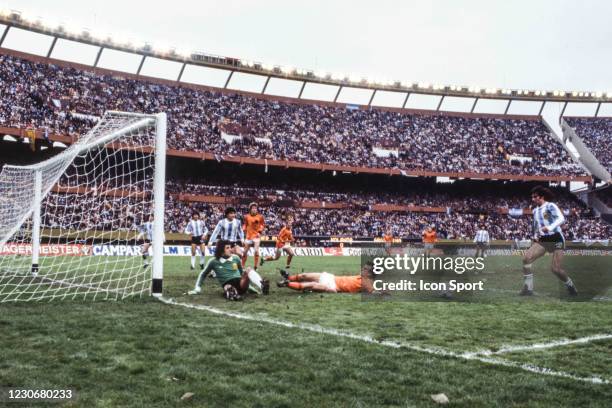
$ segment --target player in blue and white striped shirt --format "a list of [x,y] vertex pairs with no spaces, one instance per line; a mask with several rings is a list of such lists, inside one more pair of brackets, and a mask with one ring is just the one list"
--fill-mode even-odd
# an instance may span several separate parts
[[485,251],[490,242],[489,232],[485,229],[485,225],[483,223],[479,229],[476,233],[474,240],[477,247],[475,257],[486,257]]
[[209,245],[214,245],[218,239],[229,241],[232,247],[232,252],[237,255],[242,257],[243,252],[242,247],[244,244],[244,233],[241,222],[236,217],[236,210],[232,207],[228,207],[225,211],[225,218],[219,221],[212,233],[209,241]]
[[205,224],[200,218],[200,214],[198,212],[194,212],[191,219],[188,223],[185,229],[185,233],[191,235],[191,270],[195,269],[195,263],[198,246],[200,250],[200,268],[204,270],[206,247],[204,242],[206,237],[208,234],[208,229]]
[[552,253],[551,271],[564,283],[570,295],[577,296],[577,291],[572,280],[562,268],[563,251],[565,247],[565,240],[560,226],[565,222],[565,218],[562,212],[556,204],[552,203],[553,193],[547,188],[539,186],[532,189],[531,196],[533,202],[536,206],[533,210],[533,239],[531,247],[527,250],[523,258],[523,269],[524,285],[520,295],[528,296],[533,294],[533,277],[532,266],[533,262],[544,255],[548,252]]
[[149,264],[148,258],[149,254],[149,248],[151,245],[153,238],[153,225],[154,219],[153,215],[150,215],[147,222],[142,223],[139,227],[139,233],[137,237],[137,240],[143,239],[142,252],[143,264],[143,268],[146,268]]

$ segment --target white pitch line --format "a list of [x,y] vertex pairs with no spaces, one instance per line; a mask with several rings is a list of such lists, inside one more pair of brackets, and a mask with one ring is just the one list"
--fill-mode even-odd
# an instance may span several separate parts
[[612,334],[605,333],[603,334],[598,334],[575,339],[562,339],[544,343],[539,343],[524,345],[509,345],[500,347],[498,350],[480,350],[482,351],[463,353],[467,356],[487,356],[524,351],[533,351],[577,344],[585,344],[594,341],[612,339]]
[[294,329],[298,329],[312,332],[357,340],[372,344],[398,349],[403,348],[418,352],[445,357],[456,358],[471,361],[477,361],[488,364],[520,369],[528,372],[595,384],[611,384],[610,380],[599,377],[582,377],[561,371],[557,371],[543,367],[469,353],[458,353],[441,348],[424,347],[408,343],[385,340],[378,340],[370,336],[343,331],[311,324],[290,322],[271,318],[227,311],[206,305],[200,305],[178,302],[173,299],[159,297],[158,299],[165,304],[206,311],[218,315],[244,320],[263,323]]

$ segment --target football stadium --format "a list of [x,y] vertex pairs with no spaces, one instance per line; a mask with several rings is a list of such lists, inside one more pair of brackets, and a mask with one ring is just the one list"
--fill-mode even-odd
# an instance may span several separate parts
[[[280,26],[242,25],[258,16],[254,4],[242,1],[178,4],[139,13],[132,3],[125,12],[93,2],[93,17],[80,21],[88,5],[74,2],[19,2],[0,3],[0,406],[133,407],[378,407],[456,406],[461,407],[610,407],[612,402],[612,79],[608,70],[589,70],[567,44],[542,53],[551,60],[562,55],[567,78],[574,69],[584,81],[564,80],[525,58],[531,67],[490,65],[473,74],[488,86],[463,85],[461,61],[452,60],[454,41],[444,38],[448,59],[383,59],[362,63],[378,72],[362,76],[357,57],[341,73],[315,49],[328,42],[347,54],[362,52],[354,45],[371,33],[354,34],[359,41],[341,37],[345,25],[331,31],[340,36],[305,45],[299,41],[340,15],[338,4],[266,4]],[[508,7],[458,2],[423,5],[384,2],[354,9],[378,28],[403,19],[425,48],[432,32],[496,14],[493,45],[510,49],[538,47],[504,29],[529,30],[542,23],[563,40],[581,34],[556,16],[584,15],[575,5],[548,2],[556,15],[548,21],[538,5],[519,23],[503,23]],[[583,37],[568,44],[590,43],[585,52],[610,56],[609,4],[593,1],[583,6],[594,20]],[[227,56],[220,37],[202,37],[195,20],[241,34],[246,55]],[[306,61],[317,60],[315,69],[272,62],[283,57],[274,44],[292,43]],[[418,72],[413,80],[383,79],[403,70]],[[488,84],[493,66],[512,79]],[[485,23],[461,29],[486,37]],[[181,43],[180,34],[193,35],[194,50]],[[389,38],[392,47],[406,47],[405,38]],[[155,44],[166,35],[176,46]],[[591,83],[604,88],[578,90]],[[446,82],[433,82],[441,71]],[[121,35],[127,30],[140,39]]]

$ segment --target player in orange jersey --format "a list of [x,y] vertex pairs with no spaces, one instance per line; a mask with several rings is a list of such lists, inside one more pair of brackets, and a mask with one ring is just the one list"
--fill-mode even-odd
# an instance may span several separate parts
[[424,246],[425,252],[426,257],[430,256],[434,248],[434,246],[437,241],[437,234],[434,226],[432,223],[422,234],[422,238]]
[[392,247],[393,241],[393,237],[392,232],[389,228],[387,230],[383,236],[385,252],[387,252],[387,254],[389,254]]
[[287,257],[285,269],[290,268],[291,261],[295,254],[291,245],[294,240],[291,229],[292,225],[292,218],[288,217],[287,221],[280,231],[277,237],[275,255],[266,257],[262,259],[261,264],[262,266],[265,261],[274,261],[278,260],[283,252],[287,253]]
[[371,268],[364,267],[361,274],[357,275],[341,276],[336,276],[327,272],[315,273],[305,273],[294,275],[290,275],[284,270],[279,271],[284,279],[276,284],[279,287],[287,287],[294,290],[303,291],[338,293],[357,293],[362,292],[373,293],[372,275]]
[[260,259],[259,250],[261,239],[261,234],[265,227],[265,222],[263,216],[258,213],[258,207],[257,203],[253,202],[249,204],[249,213],[244,217],[243,224],[243,228],[246,238],[244,252],[242,258],[242,264],[244,268],[248,257],[249,248],[254,247],[254,268],[256,271]]

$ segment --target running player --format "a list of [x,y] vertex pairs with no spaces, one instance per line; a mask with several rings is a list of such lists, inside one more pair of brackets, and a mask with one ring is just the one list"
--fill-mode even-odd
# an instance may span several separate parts
[[490,243],[490,237],[488,232],[486,229],[484,224],[481,224],[480,229],[476,233],[474,241],[477,247],[475,257],[486,257],[485,251]]
[[243,270],[242,263],[240,257],[234,254],[231,242],[224,240],[219,240],[216,244],[214,257],[209,260],[205,267],[200,273],[196,282],[194,289],[189,292],[190,295],[195,295],[201,293],[201,287],[206,278],[209,273],[214,272],[218,281],[223,289],[225,298],[229,300],[241,300],[243,295],[250,289],[257,293],[262,293],[266,296],[269,292],[269,282],[261,277],[255,270],[249,267]]
[[277,287],[287,287],[294,290],[301,291],[326,292],[333,293],[354,293],[365,292],[369,293],[373,292],[372,276],[371,269],[364,268],[361,274],[357,275],[341,276],[336,276],[327,272],[315,273],[305,273],[294,275],[290,275],[284,270],[280,271],[283,279],[277,283]]
[[198,247],[200,250],[200,269],[204,268],[206,248],[205,243],[205,238],[208,234],[208,230],[204,222],[200,219],[200,215],[198,212],[194,212],[191,219],[188,223],[185,229],[185,233],[191,235],[191,270],[195,269],[196,256]]
[[437,241],[437,235],[434,224],[428,226],[424,232],[423,230],[422,237],[423,244],[425,251],[425,257],[429,257],[431,255],[435,245]]
[[136,239],[138,240],[142,239],[143,241],[142,248],[143,268],[145,268],[150,264],[148,259],[149,255],[149,249],[152,243],[153,237],[153,226],[154,218],[152,214],[150,214],[146,222],[142,223],[139,229],[140,231]]
[[533,217],[534,239],[531,246],[526,252],[523,258],[523,273],[524,285],[519,295],[526,296],[533,295],[533,278],[532,265],[534,261],[546,254],[546,252],[552,253],[551,270],[565,285],[568,292],[571,296],[577,296],[577,291],[572,280],[562,268],[563,251],[565,247],[565,240],[561,230],[561,225],[565,222],[565,218],[562,212],[556,204],[552,203],[553,193],[547,188],[540,186],[532,188],[531,194],[531,198],[536,207],[533,210]]
[[244,235],[241,223],[236,217],[236,210],[232,207],[228,207],[225,211],[225,218],[218,222],[209,239],[209,245],[215,245],[217,238],[225,241],[229,241],[232,246],[232,252],[241,257],[243,253],[242,246],[244,243]]
[[265,261],[274,261],[278,260],[283,252],[287,253],[287,257],[285,269],[289,269],[291,264],[292,259],[295,254],[291,244],[294,240],[291,229],[293,221],[291,217],[288,217],[287,221],[280,231],[277,237],[276,244],[275,255],[262,258],[260,265],[263,265]]
[[254,269],[257,270],[260,258],[259,250],[261,239],[261,234],[265,227],[265,222],[263,216],[258,213],[258,207],[257,203],[253,202],[249,204],[249,213],[244,218],[243,228],[246,234],[246,238],[243,257],[242,258],[242,263],[244,267],[248,258],[249,249],[253,246],[254,252]]

